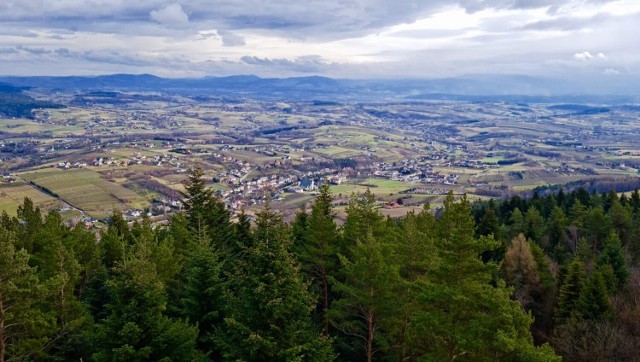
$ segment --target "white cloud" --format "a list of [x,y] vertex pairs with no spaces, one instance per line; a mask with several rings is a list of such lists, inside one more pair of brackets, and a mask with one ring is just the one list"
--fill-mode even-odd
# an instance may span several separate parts
[[244,37],[241,36],[230,32],[228,31],[220,30],[217,32],[221,39],[222,43],[223,46],[227,47],[244,46],[246,43]]
[[583,51],[574,54],[574,58],[577,60],[582,61],[590,61],[595,60],[604,61],[608,59],[606,55],[604,53],[600,52],[599,52],[595,55],[588,51]]
[[617,75],[621,72],[613,68],[606,68],[603,72],[603,74],[608,75]]
[[[74,65],[84,69],[113,71],[118,55],[130,65],[121,71],[172,73],[180,69],[214,75],[253,73],[272,76],[316,73],[324,75],[343,77],[445,77],[476,73],[550,75],[582,77],[589,72],[601,76],[608,68],[632,75],[640,74],[640,53],[635,35],[640,23],[640,2],[636,0],[530,0],[416,0],[412,1],[380,0],[309,0],[302,2],[282,0],[61,0],[0,0],[0,41],[6,58],[32,57],[31,68],[19,67],[26,72],[61,72],[69,61],[58,49],[68,49],[69,54],[77,54]],[[0,73],[16,74],[17,64],[0,60]],[[69,65],[68,74],[76,70]]]
[[578,60],[583,61],[589,60],[594,58],[594,56],[588,51],[585,51],[577,53],[574,54],[574,58]]
[[150,13],[150,17],[152,20],[165,25],[174,26],[183,26],[189,24],[189,17],[184,11],[181,5],[176,3],[164,6],[157,10],[152,10]]

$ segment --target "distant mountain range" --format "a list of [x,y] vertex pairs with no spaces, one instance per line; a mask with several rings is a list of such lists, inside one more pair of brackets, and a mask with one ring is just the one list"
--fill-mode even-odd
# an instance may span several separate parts
[[545,101],[609,103],[613,102],[634,103],[640,102],[640,81],[628,78],[610,78],[603,76],[599,79],[588,79],[568,81],[527,76],[495,75],[473,76],[439,79],[369,80],[335,79],[320,76],[281,78],[262,78],[251,75],[243,75],[222,77],[186,78],[163,78],[152,75],[115,74],[99,76],[68,76],[0,77],[0,82],[20,87],[73,90],[104,90],[174,92],[189,95],[306,100],[369,101],[412,100],[499,100],[533,102]]

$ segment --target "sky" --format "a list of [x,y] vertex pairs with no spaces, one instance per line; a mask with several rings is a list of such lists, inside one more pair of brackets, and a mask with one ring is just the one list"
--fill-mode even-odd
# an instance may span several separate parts
[[307,0],[303,1],[275,0],[0,0],[0,75],[94,75],[120,73],[149,73],[166,77],[191,77],[253,74],[264,77],[283,77],[319,75],[340,78],[441,78],[480,74],[519,75],[554,77],[597,77],[605,79],[636,77],[640,75],[640,0]]

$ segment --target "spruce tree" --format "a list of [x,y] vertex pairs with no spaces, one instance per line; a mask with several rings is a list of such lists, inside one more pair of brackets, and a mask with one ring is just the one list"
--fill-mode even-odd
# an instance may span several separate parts
[[634,189],[634,190],[631,195],[630,200],[629,202],[631,207],[634,214],[637,214],[640,210],[640,193],[638,189]]
[[187,212],[189,221],[193,228],[197,228],[198,222],[205,219],[207,212],[207,205],[213,200],[213,190],[205,187],[204,172],[199,166],[191,170],[188,175],[188,179],[185,188],[188,198],[184,200],[184,207]]
[[520,209],[517,208],[513,210],[509,219],[510,228],[509,235],[512,237],[516,237],[521,233],[525,233],[525,222],[524,217]]
[[106,283],[109,300],[106,318],[98,323],[94,331],[87,336],[93,347],[92,359],[96,361],[182,361],[199,359],[200,355],[196,349],[197,329],[182,321],[174,321],[166,316],[166,296],[165,287],[158,277],[155,266],[151,261],[150,245],[137,245],[133,253],[123,259],[122,263],[113,269],[113,275]]
[[108,227],[101,231],[100,241],[99,245],[100,253],[104,267],[109,268],[122,263],[130,248],[131,240],[129,228],[121,213],[115,210],[112,214]]
[[552,210],[548,221],[547,222],[547,234],[551,242],[550,248],[558,259],[562,259],[565,255],[569,239],[567,233],[568,220],[565,214],[561,208],[556,205]]
[[568,319],[575,311],[579,303],[580,296],[584,288],[585,278],[585,274],[584,265],[578,258],[574,258],[569,265],[566,277],[559,291],[557,307],[555,314],[556,321],[561,323]]
[[620,240],[623,245],[627,245],[631,240],[632,232],[631,233],[632,225],[632,214],[631,207],[626,207],[621,204],[617,199],[613,199],[612,203],[607,215],[610,222],[612,228],[617,234]]
[[231,245],[233,238],[233,227],[230,221],[230,215],[223,201],[218,197],[214,195],[212,189],[206,187],[204,176],[204,171],[198,167],[190,171],[185,188],[187,192],[187,197],[184,201],[185,208],[187,212],[187,216],[192,230],[196,230],[200,228],[204,225],[208,231],[211,241],[223,254],[227,253]]
[[615,232],[611,232],[608,238],[605,242],[604,248],[598,257],[597,264],[598,268],[604,267],[606,265],[610,266],[612,270],[614,279],[610,290],[613,292],[622,289],[625,285],[629,276],[629,272],[626,264],[624,252],[620,243],[620,240]]
[[494,237],[498,237],[498,232],[500,225],[499,221],[496,215],[495,209],[493,207],[489,207],[486,211],[477,227],[476,232],[477,236],[483,236],[494,235]]
[[530,206],[525,215],[525,236],[535,242],[540,243],[541,239],[544,232],[544,219],[537,208]]
[[308,291],[289,251],[289,236],[287,228],[279,215],[270,210],[268,207],[257,215],[255,232],[250,244],[242,247],[242,251],[235,259],[229,275],[224,298],[225,326],[218,337],[224,359],[232,360],[259,361],[301,361],[305,360],[322,361],[333,360],[333,353],[328,339],[321,337],[312,324],[311,313],[315,301]]
[[239,252],[242,252],[243,248],[249,246],[253,244],[253,236],[251,232],[251,222],[248,215],[246,214],[244,208],[238,216],[238,220],[234,225],[235,238],[234,239],[235,243],[233,256],[234,255]]
[[293,221],[291,225],[292,250],[297,257],[300,253],[305,247],[308,242],[306,238],[308,233],[308,220],[309,216],[305,208],[305,204],[296,213]]
[[212,246],[208,238],[204,237],[199,239],[188,255],[185,264],[183,274],[183,290],[181,294],[181,315],[190,322],[198,325],[198,344],[199,349],[206,352],[210,358],[219,359],[220,353],[215,343],[215,333],[223,325],[222,312],[222,296],[224,288],[222,274],[222,264],[219,256]]
[[610,225],[602,207],[593,207],[587,214],[585,221],[586,237],[595,252],[601,249],[602,244],[610,232]]
[[612,318],[613,314],[613,308],[610,302],[604,278],[601,272],[595,271],[588,280],[582,292],[581,292],[579,301],[577,305],[577,313],[583,318],[588,320],[607,319]]

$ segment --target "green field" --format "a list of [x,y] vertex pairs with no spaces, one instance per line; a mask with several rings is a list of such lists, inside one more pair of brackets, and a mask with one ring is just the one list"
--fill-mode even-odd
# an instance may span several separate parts
[[363,151],[355,150],[338,146],[330,146],[326,148],[319,148],[315,150],[315,152],[332,157],[336,158],[347,157],[352,157],[364,153]]
[[400,192],[418,186],[415,184],[409,184],[404,182],[378,178],[370,178],[358,181],[354,181],[346,184],[336,185],[331,186],[331,190],[333,194],[337,195],[341,194],[347,196],[353,193],[364,193],[368,187],[373,194],[381,197],[386,196],[392,193],[396,194]]
[[20,181],[14,183],[4,182],[0,183],[0,210],[5,211],[12,216],[16,214],[16,211],[19,205],[23,203],[25,197],[27,197],[33,201],[34,205],[44,210],[60,206],[63,204],[60,201],[51,196],[24,182]]
[[150,204],[141,196],[117,183],[103,180],[98,173],[87,169],[77,170],[61,170],[55,169],[21,174],[24,179],[49,190],[71,205],[92,215],[100,216],[109,215],[113,209],[142,208]]

